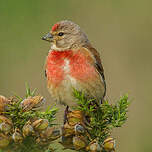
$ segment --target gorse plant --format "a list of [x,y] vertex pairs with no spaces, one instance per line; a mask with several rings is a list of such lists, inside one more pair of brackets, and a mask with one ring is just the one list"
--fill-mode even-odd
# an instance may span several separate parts
[[99,105],[95,99],[88,99],[85,95],[85,94],[74,89],[73,94],[74,96],[77,100],[78,105],[77,109],[84,112],[84,114],[87,120],[88,130],[89,133],[92,139],[98,139],[100,143],[104,143],[102,142],[111,134],[111,130],[116,127],[120,127],[125,123],[127,119],[127,115],[126,115],[128,110],[128,106],[130,102],[128,100],[128,95],[125,95],[121,97],[120,98],[114,105],[108,103],[108,101],[103,101],[103,103]]
[[[5,110],[1,111],[0,120],[0,149],[3,148],[2,152],[8,152],[11,148],[11,151],[22,152],[29,152],[27,151],[36,152],[40,152],[44,151],[47,152],[56,151],[51,149],[51,142],[57,139],[61,136],[60,130],[55,128],[53,122],[58,109],[56,107],[48,106],[45,111],[39,111],[45,99],[41,95],[36,95],[35,90],[33,92],[26,84],[26,93],[24,98],[17,96],[8,99],[9,103],[7,105]],[[114,105],[110,104],[107,100],[100,104],[94,99],[91,99],[82,92],[75,89],[73,91],[73,95],[75,98],[78,106],[73,111],[68,110],[65,116],[66,120],[62,127],[62,145],[66,147],[68,145],[72,144],[70,149],[80,150],[85,151],[91,152],[91,148],[96,148],[96,151],[100,146],[100,151],[104,152],[111,152],[115,149],[114,144],[114,139],[109,137],[113,128],[120,127],[126,122],[127,118],[128,105],[129,105],[128,95],[122,96]],[[7,130],[3,127],[3,126],[7,126]],[[112,150],[106,149],[108,147]]]
[[[31,110],[25,111],[23,113],[23,108],[21,107],[21,103],[26,99],[32,97],[33,97],[37,94],[35,94],[36,89],[33,90],[35,91],[31,91],[31,90],[28,86],[27,84],[26,87],[26,93],[25,97],[26,97],[25,99],[20,97],[16,95],[8,105],[8,109],[4,114],[12,120],[14,127],[14,128],[18,128],[21,129],[29,119],[36,118],[47,119],[51,125],[51,121],[52,123],[54,119],[55,121],[55,115],[58,109],[56,107],[52,107],[50,106],[43,112],[42,112],[38,110],[38,111],[31,108]],[[28,103],[30,107],[30,105],[32,103]]]
[[[46,150],[49,151],[49,146],[52,141],[60,137],[60,131],[55,129],[53,121],[55,120],[55,113],[56,115],[58,109],[56,107],[48,106],[48,108],[43,112],[38,108],[42,108],[42,104],[45,100],[42,96],[34,94],[36,89],[35,88],[33,92],[28,86],[26,86],[26,94],[24,99],[19,96],[12,97],[8,99],[9,102],[0,116],[0,149],[3,148],[2,152],[8,152],[9,150],[19,152],[29,152],[27,151],[36,152],[41,152]],[[6,126],[5,128],[2,126]]]

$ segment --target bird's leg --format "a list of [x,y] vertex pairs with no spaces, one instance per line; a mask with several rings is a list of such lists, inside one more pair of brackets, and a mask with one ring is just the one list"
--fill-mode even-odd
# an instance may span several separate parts
[[100,102],[101,105],[103,103],[103,99],[101,99]]
[[67,115],[69,111],[69,106],[66,106],[66,108],[64,114],[64,124],[68,121],[67,116]]

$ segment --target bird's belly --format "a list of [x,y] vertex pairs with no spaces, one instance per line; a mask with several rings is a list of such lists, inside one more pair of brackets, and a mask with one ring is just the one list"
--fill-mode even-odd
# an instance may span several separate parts
[[60,84],[61,85],[55,86],[52,84],[51,83],[48,87],[48,89],[51,94],[52,98],[56,100],[59,103],[66,105],[73,106],[77,104],[74,101],[73,92],[73,88],[80,90],[82,90],[82,88],[78,81],[74,78],[68,74],[64,76],[64,78]]
[[54,99],[59,103],[70,106],[71,107],[76,105],[76,100],[73,95],[73,88],[77,89],[79,91],[83,92],[88,96],[91,98],[93,98],[99,100],[103,97],[104,90],[104,86],[99,79],[97,79],[94,81],[92,81],[84,82],[75,78],[70,75],[66,75],[64,79],[60,85],[56,87],[55,87],[52,85],[51,84],[48,88],[50,93],[53,98]]

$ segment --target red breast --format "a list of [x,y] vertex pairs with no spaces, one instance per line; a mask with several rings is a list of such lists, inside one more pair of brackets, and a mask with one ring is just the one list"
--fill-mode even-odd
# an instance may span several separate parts
[[[62,51],[58,51],[52,50],[54,51],[50,51],[47,58],[46,69],[47,78],[49,82],[55,86],[57,86],[65,79],[66,75],[69,75],[77,80],[83,81],[87,81],[95,78],[97,74],[93,65],[91,65],[89,59],[86,55],[79,51],[79,50],[75,52],[71,50]],[[68,66],[69,70],[67,71],[69,72],[65,71],[64,66]],[[68,65],[65,64],[67,64],[66,61],[68,61]]]

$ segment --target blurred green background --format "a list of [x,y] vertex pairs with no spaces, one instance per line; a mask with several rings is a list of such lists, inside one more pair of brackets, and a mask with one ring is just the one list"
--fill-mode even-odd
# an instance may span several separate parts
[[122,152],[152,152],[152,112],[151,108],[152,104],[152,97],[151,93],[152,87],[152,22],[152,0],[146,0],[85,0],[21,0],[0,0],[0,94],[8,96],[12,95],[14,92],[22,96],[25,94],[25,82],[28,82],[32,88],[37,88],[40,93],[46,97],[47,101],[51,103],[50,97],[46,88],[46,84],[44,74],[44,62],[49,49],[49,44],[41,40],[41,37],[49,31],[52,25],[58,21],[65,19],[71,20],[80,25],[87,34],[94,47],[100,51],[102,55],[102,61],[104,66],[108,92],[108,99],[112,102],[116,101],[119,97],[121,95],[128,93],[132,102],[128,113],[129,118],[126,124],[122,128],[114,130],[113,136],[116,137],[117,143],[117,151]]

